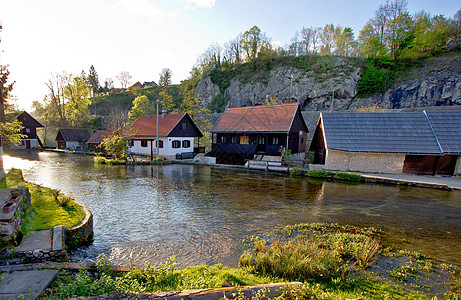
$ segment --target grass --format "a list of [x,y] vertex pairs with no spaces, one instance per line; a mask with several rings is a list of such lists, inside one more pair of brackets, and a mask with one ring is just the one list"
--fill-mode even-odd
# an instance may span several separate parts
[[25,223],[21,229],[25,236],[34,231],[49,229],[57,225],[64,225],[67,229],[80,223],[85,214],[81,206],[68,196],[62,194],[55,190],[37,185],[24,181],[21,170],[17,169],[11,169],[5,177],[0,182],[0,188],[15,188],[19,186],[24,186],[28,187],[31,194],[31,200],[32,210],[25,217]]
[[[143,269],[132,267],[127,273],[117,273],[110,271],[110,261],[102,254],[97,259],[97,272],[91,274],[83,270],[77,273],[62,270],[49,289],[42,294],[41,298],[54,299],[96,295],[117,291],[123,294],[147,293],[199,289],[218,288],[224,285],[240,286],[291,281],[302,281],[303,285],[285,289],[277,299],[430,299],[434,296],[446,299],[458,299],[461,284],[459,272],[453,266],[445,265],[435,266],[435,263],[419,253],[387,248],[381,254],[381,247],[379,243],[380,231],[374,228],[362,228],[346,225],[322,223],[308,223],[276,228],[269,235],[262,237],[248,237],[254,249],[242,255],[238,268],[230,268],[220,265],[208,266],[204,265],[175,269],[174,258],[156,266],[146,264]],[[447,287],[434,293],[426,293],[427,287],[409,283],[408,281],[423,274],[429,274],[426,279],[432,280],[433,273],[440,275],[435,269],[441,269],[448,277],[440,279],[452,284],[450,292]],[[376,273],[371,269],[382,266],[378,260],[404,257],[401,263],[381,271],[388,277]],[[233,299],[249,299],[240,291]],[[263,299],[266,291],[262,290],[253,299]]]

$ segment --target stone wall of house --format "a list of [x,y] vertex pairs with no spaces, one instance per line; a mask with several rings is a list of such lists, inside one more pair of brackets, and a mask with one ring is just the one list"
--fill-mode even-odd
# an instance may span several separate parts
[[405,154],[390,154],[368,153],[345,152],[333,150],[327,150],[326,157],[326,162],[324,168],[333,170],[350,171],[375,172],[380,173],[386,173],[401,174],[403,170],[403,166],[405,158]]

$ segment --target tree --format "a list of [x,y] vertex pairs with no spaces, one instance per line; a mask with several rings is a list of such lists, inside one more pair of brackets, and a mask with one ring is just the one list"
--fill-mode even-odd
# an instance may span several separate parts
[[334,43],[335,41],[335,26],[332,24],[328,24],[323,27],[323,28],[319,36],[322,43],[320,50],[321,54],[326,55],[330,55],[333,53],[335,45]]
[[241,40],[242,42],[242,35],[241,33],[235,38],[230,40],[224,45],[224,49],[223,53],[225,62],[238,65],[241,63],[242,53],[243,50]]
[[173,101],[173,97],[168,93],[168,89],[164,88],[159,92],[160,102],[160,106],[162,110],[164,110],[168,113],[169,113],[173,112],[176,105],[175,104]]
[[241,41],[242,47],[245,52],[247,61],[250,62],[255,60],[258,54],[262,48],[267,48],[270,44],[270,40],[265,33],[261,33],[261,31],[258,26],[254,26],[242,35],[242,39]]
[[18,145],[21,140],[22,139],[27,137],[26,135],[21,133],[21,132],[24,127],[21,122],[17,121],[19,120],[15,120],[7,123],[5,122],[0,123],[0,131],[3,143],[3,145],[9,145],[11,144]]
[[13,88],[14,82],[7,84],[10,73],[7,66],[0,65],[0,118],[0,123],[4,123],[6,122],[5,117],[5,106],[7,102],[9,95]]
[[163,68],[159,75],[160,75],[159,81],[159,85],[165,87],[169,86],[171,83],[172,72],[171,69],[167,68]]
[[150,101],[148,97],[144,95],[143,95],[136,97],[133,101],[132,109],[129,111],[128,116],[128,125],[131,125],[138,117],[150,114],[154,113],[153,112],[153,106]]
[[351,56],[351,55],[357,51],[355,51],[357,43],[355,40],[354,35],[352,28],[348,27],[347,27],[342,30],[340,26],[339,25],[336,29],[335,42],[336,45],[335,54],[341,56],[347,56],[345,57]]
[[45,83],[49,90],[49,94],[47,95],[48,109],[57,115],[54,118],[58,117],[57,122],[57,127],[64,127],[68,125],[67,118],[65,102],[67,101],[64,95],[64,89],[71,83],[72,79],[72,75],[65,72],[60,73],[52,73],[50,78],[47,83]]
[[114,155],[116,160],[123,160],[127,158],[127,149],[128,151],[127,141],[125,137],[119,133],[115,133],[113,136],[103,139],[103,140],[102,144],[107,154],[112,154]]
[[126,89],[127,87],[131,82],[132,76],[126,71],[121,71],[116,77],[119,81],[122,87],[122,89]]
[[391,56],[395,59],[400,48],[402,48],[402,44],[409,38],[412,32],[413,26],[413,21],[411,15],[407,12],[399,14],[396,18],[390,20],[386,25],[385,30],[385,41]]
[[364,57],[375,57],[381,55],[385,53],[385,47],[383,43],[381,43],[380,35],[376,28],[372,24],[371,22],[368,22],[362,29],[359,34],[358,42],[360,54]]
[[213,43],[200,55],[196,64],[200,72],[200,74],[209,74],[212,70],[219,69],[220,69],[221,63],[221,54],[222,50],[220,46],[218,44],[214,43]]
[[104,91],[106,92],[110,92],[114,87],[114,83],[112,79],[113,78],[106,78],[105,82],[104,83]]
[[91,103],[90,96],[91,90],[85,82],[82,77],[73,77],[69,84],[65,86],[64,91],[64,97],[66,100],[66,119],[71,127],[81,127],[87,124],[90,119],[90,115],[89,106]]
[[91,65],[86,82],[89,88],[93,91],[93,95],[94,95],[99,91],[100,87],[100,83],[98,77],[98,75],[93,65]]

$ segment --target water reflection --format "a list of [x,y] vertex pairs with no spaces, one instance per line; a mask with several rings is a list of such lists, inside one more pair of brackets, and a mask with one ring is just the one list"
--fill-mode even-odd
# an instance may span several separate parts
[[95,241],[90,247],[76,251],[71,256],[75,262],[105,252],[115,263],[130,263],[141,264],[146,260],[156,264],[174,255],[181,266],[192,265],[201,263],[235,265],[242,251],[241,241],[246,235],[266,233],[275,227],[304,222],[333,222],[363,226],[375,226],[386,231],[385,241],[441,258],[445,261],[461,265],[459,254],[461,238],[461,193],[404,187],[373,185],[354,185],[301,179],[263,173],[181,165],[159,166],[109,166],[92,164],[92,157],[44,152],[25,152],[3,157],[5,168],[18,167],[22,169],[27,180],[50,187],[60,189],[84,204],[94,213]]

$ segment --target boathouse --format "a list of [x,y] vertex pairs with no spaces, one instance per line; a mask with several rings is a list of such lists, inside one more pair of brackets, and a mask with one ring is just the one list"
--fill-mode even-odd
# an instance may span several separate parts
[[257,155],[261,158],[264,156],[281,156],[281,147],[291,150],[291,154],[299,154],[300,159],[304,159],[304,155],[306,148],[306,138],[308,130],[300,111],[299,103],[284,104],[231,108],[226,109],[211,130],[212,136],[212,151],[209,155],[216,157],[216,162],[222,164],[244,164],[245,159],[254,159]]
[[104,139],[110,136],[111,132],[106,130],[97,130],[91,135],[86,144],[87,144],[88,148],[89,151],[98,152],[102,152],[103,150],[101,146],[100,146]]
[[441,111],[433,112],[404,113],[321,113],[317,125],[310,148],[314,153],[314,167],[336,170],[388,173],[402,173],[424,175],[456,175],[461,173],[460,161],[461,149],[461,111]]
[[26,137],[21,140],[18,145],[11,145],[11,149],[37,149],[40,147],[44,147],[37,133],[37,128],[45,127],[40,123],[28,113],[24,111],[13,118],[12,121],[17,120],[22,123],[24,128],[20,132],[26,136]]
[[[193,158],[198,151],[198,147],[194,149],[194,139],[204,137],[190,116],[186,113],[178,113],[176,114],[163,114],[158,117],[158,127],[159,143],[158,148],[160,157],[165,157],[171,159],[178,157],[185,158]],[[134,154],[146,155],[152,158],[156,156],[157,146],[156,142],[157,136],[157,116],[141,116],[133,122],[129,129],[130,138],[129,139],[129,151]]]
[[58,144],[58,149],[65,149],[69,150],[82,151],[86,149],[86,143],[90,137],[90,133],[85,129],[59,129],[58,133],[56,137],[56,140]]

